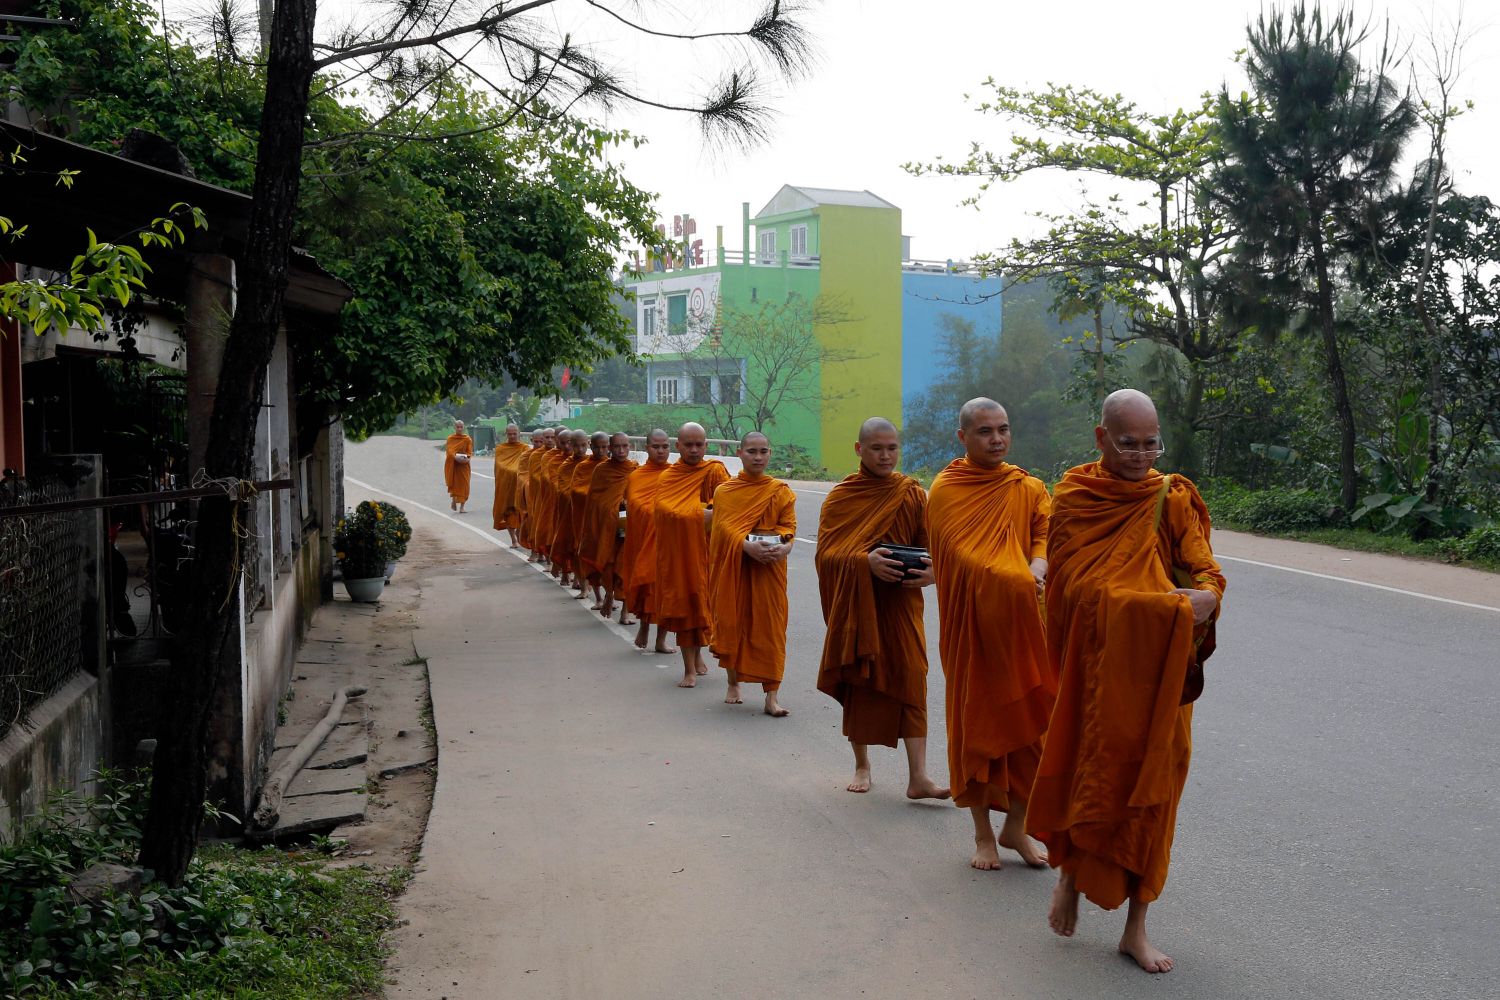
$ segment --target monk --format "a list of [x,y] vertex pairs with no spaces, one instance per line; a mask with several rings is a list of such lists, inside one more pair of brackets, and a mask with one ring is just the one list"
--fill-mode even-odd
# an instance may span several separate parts
[[592,589],[594,600],[593,611],[602,608],[601,578],[598,570],[591,570],[583,558],[587,527],[590,520],[589,505],[593,476],[600,466],[607,463],[610,434],[600,431],[588,435],[578,432],[584,439],[589,449],[575,474],[572,490],[572,504],[575,550],[577,599],[583,599],[588,589]]
[[684,423],[677,437],[679,460],[662,473],[658,484],[654,508],[654,523],[657,531],[656,604],[659,627],[676,634],[685,674],[677,686],[687,688],[696,687],[696,678],[708,672],[700,651],[710,643],[711,621],[708,600],[708,567],[707,522],[716,488],[730,477],[723,463],[706,458],[706,430],[696,422]]
[[709,541],[709,588],[712,625],[710,650],[727,673],[726,704],[742,704],[741,681],[763,685],[765,714],[779,718],[790,714],[776,698],[784,673],[788,617],[787,560],[796,538],[795,496],[786,484],[766,474],[771,455],[771,443],[764,433],[750,432],[742,438],[738,449],[743,471],[715,489]]
[[535,548],[532,530],[534,517],[531,511],[530,489],[531,465],[540,450],[539,432],[534,432],[527,450],[517,462],[516,473],[517,484],[516,505],[520,523],[517,529],[517,536],[521,546],[528,551],[528,562],[535,562],[538,558]]
[[[618,560],[623,589],[622,606],[635,614],[640,623],[634,645],[643,650],[647,648],[650,628],[657,615],[656,602],[657,541],[654,517],[656,495],[661,475],[669,468],[670,438],[663,429],[654,429],[648,437],[646,444],[647,461],[630,475],[625,493],[626,513],[626,535]],[[655,652],[665,654],[677,653],[676,648],[668,645],[665,631],[657,620]]]
[[553,447],[545,459],[540,480],[542,505],[541,519],[538,528],[538,539],[550,573],[556,578],[560,571],[558,563],[554,557],[553,540],[556,531],[558,511],[558,474],[572,452],[566,427],[560,430],[553,428],[548,435]]
[[947,799],[951,792],[928,778],[926,767],[927,705],[927,662],[922,588],[935,582],[930,558],[923,559],[924,569],[907,573],[883,543],[926,548],[926,492],[916,480],[897,472],[901,442],[895,425],[887,419],[873,416],[861,426],[855,448],[860,468],[833,488],[821,508],[815,559],[826,634],[817,688],[843,705],[843,732],[853,747],[855,773],[846,790],[863,794],[871,789],[870,743],[893,747],[903,741],[908,763],[908,799]]
[[[607,460],[596,467],[591,482],[580,546],[580,556],[591,581],[596,579],[603,592],[602,598],[594,607],[606,620],[612,616],[617,593],[620,588],[618,569],[619,538],[621,533],[620,513],[624,507],[624,497],[631,473],[639,467],[630,457],[630,438],[621,431],[607,437]],[[621,624],[634,624],[625,622],[623,613]]]
[[1160,895],[1166,879],[1178,805],[1185,784],[1191,750],[1191,673],[1201,685],[1201,663],[1212,650],[1212,634],[1226,582],[1210,548],[1210,516],[1194,484],[1179,475],[1164,476],[1151,467],[1163,451],[1158,416],[1148,395],[1125,388],[1107,396],[1095,434],[1100,460],[1068,470],[1057,486],[1048,549],[1051,571],[1046,600],[1049,647],[1061,684],[1033,794],[1028,829],[1048,846],[1051,864],[1060,871],[1049,914],[1050,927],[1062,937],[1075,933],[1080,892],[1106,910],[1130,901],[1119,950],[1150,974],[1171,971],[1174,961],[1151,944],[1146,932],[1147,907]]
[[527,518],[523,525],[523,531],[529,538],[529,546],[532,552],[531,561],[545,564],[547,555],[546,535],[548,488],[546,479],[555,450],[555,440],[551,428],[542,428],[533,432],[532,440],[534,449],[530,460],[527,464]]
[[495,490],[492,512],[494,530],[506,529],[511,547],[515,548],[519,546],[518,530],[521,523],[521,513],[518,499],[519,485],[518,479],[520,462],[530,449],[520,438],[520,428],[512,423],[505,427],[505,442],[495,448],[493,473],[495,482]]
[[462,514],[470,493],[471,467],[470,461],[474,451],[473,439],[465,431],[463,420],[455,420],[453,433],[446,439],[445,448],[444,476],[446,489],[450,497],[450,509]]
[[[1056,692],[1055,673],[1048,659],[1039,601],[1047,571],[1046,551],[1049,499],[1044,483],[1005,461],[1013,435],[1006,411],[994,400],[980,397],[963,404],[957,434],[966,454],[946,466],[933,481],[928,504],[928,533],[939,604],[939,650],[945,678],[950,782],[955,805],[971,810],[976,848],[970,866],[983,871],[1001,868],[997,845],[1017,852],[1028,866],[1045,867],[1048,855],[1024,833],[1027,806]],[[998,838],[991,825],[991,810],[1007,814]]]
[[[554,532],[551,545],[554,573],[565,588],[572,587],[575,576],[581,578],[577,570],[577,549],[574,482],[588,456],[587,433],[566,429],[559,437],[567,441],[567,457],[556,474],[557,512]],[[591,475],[591,466],[586,475]]]

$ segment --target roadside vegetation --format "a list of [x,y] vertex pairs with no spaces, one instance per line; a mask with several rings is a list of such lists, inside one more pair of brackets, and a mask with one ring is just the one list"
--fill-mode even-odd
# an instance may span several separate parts
[[[380,991],[387,948],[383,939],[394,918],[393,900],[410,876],[406,869],[383,871],[362,867],[328,868],[325,863],[326,840],[302,851],[244,850],[221,843],[200,848],[181,886],[129,878],[138,851],[148,789],[145,779],[116,772],[100,773],[94,796],[59,793],[0,850],[0,995],[25,997],[170,998],[274,998],[288,1000],[363,997]],[[112,887],[85,888],[81,874],[116,872]]]

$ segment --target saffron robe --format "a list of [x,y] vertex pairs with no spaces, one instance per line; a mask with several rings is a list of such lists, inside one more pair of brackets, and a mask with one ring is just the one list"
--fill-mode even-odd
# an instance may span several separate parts
[[559,449],[546,449],[540,457],[540,468],[534,460],[531,487],[536,499],[536,511],[537,521],[534,538],[537,551],[550,558],[552,550],[552,538],[556,527],[557,495],[556,478],[558,469],[564,463],[564,457]]
[[627,512],[625,539],[617,560],[627,609],[640,616],[654,617],[657,545],[654,517],[655,499],[661,475],[669,468],[669,463],[649,461],[632,472],[628,479],[625,496]]
[[556,473],[556,513],[551,545],[551,556],[554,564],[561,567],[564,572],[571,572],[576,566],[576,521],[573,486],[576,477],[586,461],[592,463],[592,459],[567,458],[561,465]]
[[[447,492],[453,502],[466,503],[470,494],[471,467],[474,448],[472,438],[465,434],[449,434],[445,444],[444,481]],[[470,456],[470,461],[460,463],[454,459],[456,454],[464,454]]]
[[940,654],[945,677],[950,781],[956,805],[1009,811],[1011,799],[1023,802],[1029,798],[1057,688],[1055,671],[1048,659],[1040,605],[1029,561],[1046,553],[1049,500],[1044,484],[1021,469],[1004,463],[990,470],[960,457],[944,469],[933,482],[928,503],[928,532],[939,606]]
[[584,571],[581,558],[581,549],[583,541],[583,531],[587,513],[587,505],[593,474],[602,463],[590,454],[578,462],[569,489],[569,506],[572,530],[572,551],[575,569],[580,573]]
[[639,465],[629,458],[619,461],[610,460],[598,464],[592,475],[582,521],[579,550],[580,558],[591,580],[596,580],[613,592],[618,586],[616,559],[620,522],[619,513],[630,475]]
[[1192,705],[1180,705],[1185,677],[1205,627],[1195,629],[1189,598],[1174,594],[1173,566],[1182,568],[1198,587],[1222,596],[1226,582],[1209,546],[1210,515],[1192,482],[1179,476],[1165,477],[1154,471],[1142,482],[1121,479],[1094,463],[1069,470],[1057,486],[1049,542],[1047,627],[1053,664],[1060,673],[1060,689],[1028,814],[1027,830],[1048,846],[1050,864],[1075,874],[1077,888],[1096,904],[1111,910],[1132,896],[1146,902],[1157,899],[1165,883],[1178,806],[1190,760]]
[[522,455],[517,464],[517,482],[516,505],[520,522],[518,532],[523,548],[534,549],[533,538],[534,517],[531,511],[530,490],[530,468],[540,449],[531,446],[526,453]]
[[743,472],[718,487],[713,496],[714,509],[708,551],[710,609],[712,622],[710,650],[724,669],[735,671],[740,682],[761,683],[767,692],[778,689],[784,673],[788,608],[786,559],[763,565],[745,554],[742,546],[750,533],[781,536],[784,542],[796,534],[795,495],[785,483],[765,475],[752,479]]
[[855,743],[894,746],[903,738],[927,735],[927,663],[922,590],[879,580],[870,571],[868,553],[883,543],[927,547],[926,493],[917,481],[898,472],[881,478],[860,469],[835,486],[822,504],[815,560],[826,635],[817,683],[818,689],[841,703],[844,710],[843,734]]
[[693,647],[709,646],[711,623],[708,596],[708,534],[703,513],[718,486],[730,478],[723,463],[710,459],[704,459],[694,466],[678,461],[664,471],[658,483],[653,515],[657,534],[656,583],[656,621],[660,627],[678,634],[680,643]]
[[530,450],[527,445],[519,442],[515,444],[503,443],[497,446],[494,455],[494,466],[493,471],[495,487],[492,515],[493,525],[496,530],[518,528],[521,520],[518,508],[518,467],[521,460]]

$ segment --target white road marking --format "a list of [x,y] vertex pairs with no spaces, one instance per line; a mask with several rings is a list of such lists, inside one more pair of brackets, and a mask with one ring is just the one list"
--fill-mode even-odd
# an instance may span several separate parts
[[1500,613],[1500,608],[1481,604],[1462,601],[1414,591],[1302,569],[1243,558],[1215,555],[1220,561],[1235,562],[1338,582],[1344,583],[1467,608]]
[[[548,571],[539,564],[527,562],[528,556],[521,550],[512,548],[494,534],[467,522],[459,520],[448,512],[443,512],[414,500],[380,489],[370,484],[346,475],[345,481],[368,491],[386,496],[449,521],[474,533],[496,547],[521,560],[536,571],[545,575]],[[575,604],[592,619],[626,641],[634,648],[634,631],[619,625],[615,619],[605,620],[581,601],[569,601]],[[664,669],[666,665],[658,665]]]

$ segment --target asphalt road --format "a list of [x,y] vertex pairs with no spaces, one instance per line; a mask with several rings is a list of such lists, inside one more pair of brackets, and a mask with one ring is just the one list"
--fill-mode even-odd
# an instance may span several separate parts
[[[424,585],[422,653],[429,656],[442,759],[423,867],[407,893],[393,996],[850,997],[856,996],[1474,998],[1500,995],[1500,609],[1500,577],[1223,534],[1217,537],[1229,582],[1219,644],[1195,718],[1195,751],[1165,894],[1151,912],[1152,939],[1178,961],[1174,973],[1149,977],[1113,954],[1124,917],[1085,905],[1077,938],[1058,940],[1044,925],[1052,874],[1026,870],[1012,855],[1000,873],[972,871],[969,818],[950,806],[907,803],[900,752],[873,747],[876,788],[864,797],[842,791],[853,767],[836,704],[814,689],[823,632],[812,559],[822,484],[798,484],[799,543],[791,556],[789,651],[782,701],[794,713],[783,721],[722,703],[723,675],[716,668],[695,691],[676,690],[679,664],[640,654],[546,579],[488,540],[491,480],[477,477],[469,515],[450,516],[432,444],[380,437],[347,449],[350,502],[379,490],[402,499],[417,529],[453,551],[453,559]],[[934,777],[947,777],[935,600],[928,594],[930,753]]]

